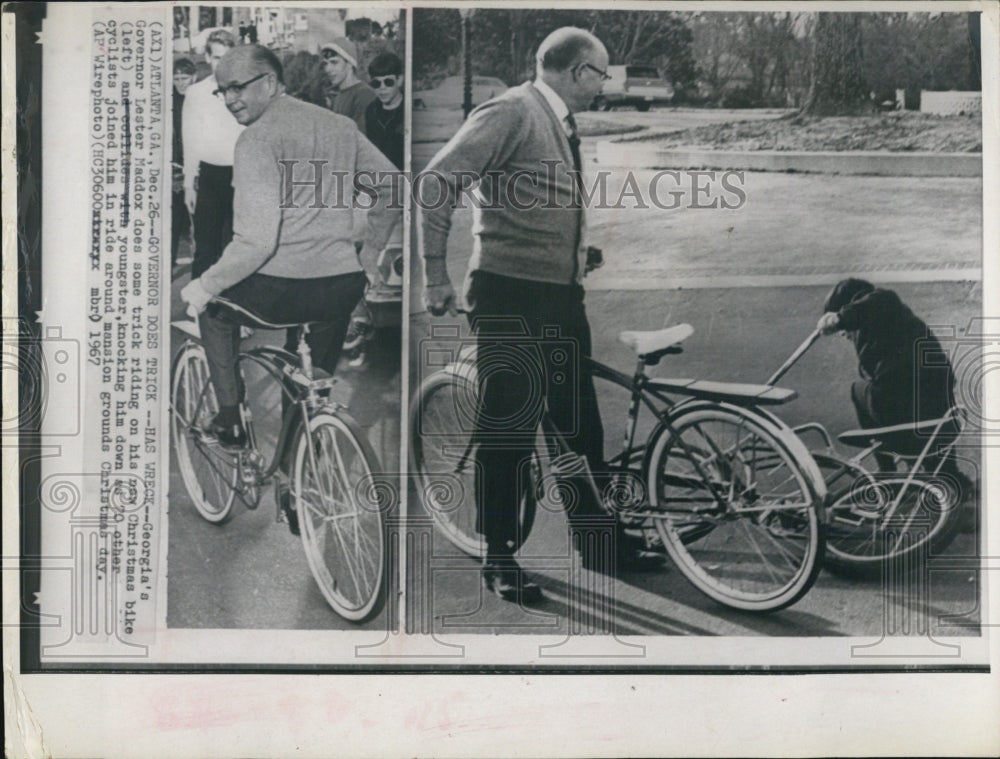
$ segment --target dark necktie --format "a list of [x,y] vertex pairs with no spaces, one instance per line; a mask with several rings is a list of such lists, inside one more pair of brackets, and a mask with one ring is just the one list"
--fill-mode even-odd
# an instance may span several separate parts
[[565,118],[570,128],[570,132],[568,139],[574,163],[574,167],[578,172],[581,170],[582,164],[580,149],[580,141],[575,120],[572,114],[569,112]]
[[[568,112],[566,120],[570,128],[568,140],[577,174],[577,182],[582,182],[582,177],[581,173],[582,163],[580,149],[580,140],[577,130],[577,126],[572,114]],[[580,214],[573,254],[573,282],[577,281],[579,269],[579,260],[578,251],[580,244],[584,220],[582,207],[578,193],[573,191],[573,206],[580,208]]]

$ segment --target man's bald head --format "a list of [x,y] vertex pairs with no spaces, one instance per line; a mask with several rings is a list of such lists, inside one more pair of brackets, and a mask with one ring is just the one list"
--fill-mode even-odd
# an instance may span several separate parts
[[554,31],[545,38],[539,47],[537,55],[537,77],[555,91],[566,104],[571,112],[585,110],[600,92],[607,74],[608,54],[602,42],[592,33],[576,27],[563,27]]
[[239,123],[246,125],[253,123],[261,116],[271,102],[284,92],[283,71],[281,63],[271,51],[259,44],[235,47],[220,61],[215,73],[219,93],[223,95],[227,107]]
[[225,66],[244,65],[255,73],[274,73],[277,82],[283,84],[283,66],[275,54],[267,48],[258,44],[233,47],[219,63],[219,70],[225,71]]
[[537,55],[537,62],[539,73],[543,70],[554,72],[565,71],[583,59],[587,54],[600,52],[606,54],[604,45],[596,36],[586,30],[574,27],[562,27],[549,34],[540,44]]

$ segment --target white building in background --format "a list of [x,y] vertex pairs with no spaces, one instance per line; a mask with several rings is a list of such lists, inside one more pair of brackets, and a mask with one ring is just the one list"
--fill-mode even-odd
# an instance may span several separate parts
[[240,24],[255,25],[259,43],[277,50],[292,48],[315,53],[319,52],[320,45],[329,40],[344,35],[346,11],[342,9],[292,9],[276,6],[236,8],[235,30],[238,34]]
[[[212,29],[223,28],[233,33],[237,40],[241,39],[240,27],[247,29],[253,25],[256,30],[257,42],[273,49],[280,50],[295,49],[318,53],[321,44],[337,37],[345,36],[345,20],[348,12],[344,9],[287,8],[279,6],[244,6],[205,5],[183,7],[187,23],[175,26],[174,51],[202,55],[206,38]],[[203,8],[212,11],[206,15],[212,22],[208,26],[200,27]],[[247,33],[241,40],[249,43],[251,37]]]
[[982,91],[931,91],[923,90],[921,93],[920,112],[938,115],[967,115],[982,114]]

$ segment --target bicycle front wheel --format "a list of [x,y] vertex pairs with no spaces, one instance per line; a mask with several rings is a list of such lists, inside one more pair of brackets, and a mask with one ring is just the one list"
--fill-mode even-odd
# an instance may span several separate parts
[[[442,370],[432,375],[421,385],[410,407],[410,450],[420,498],[426,511],[442,534],[456,547],[472,557],[481,557],[485,552],[485,540],[477,528],[477,504],[473,432],[479,401],[475,379],[459,371]],[[527,539],[534,521],[538,496],[536,489],[540,480],[540,465],[535,452],[520,491],[517,533],[515,551]]]
[[673,561],[693,585],[716,601],[734,608],[753,611],[771,611],[789,606],[802,597],[812,585],[821,567],[823,543],[820,531],[822,503],[808,475],[809,467],[798,462],[795,451],[768,420],[740,407],[723,404],[695,403],[679,407],[652,437],[648,462],[649,485],[656,527]]
[[204,431],[219,410],[203,347],[193,342],[186,342],[178,352],[172,369],[171,410],[171,427],[180,473],[186,489],[198,513],[209,522],[221,524],[231,517],[236,494],[238,475],[238,454],[226,450],[213,438],[207,437]]
[[295,449],[293,476],[293,497],[299,520],[302,543],[310,569],[325,599],[339,615],[351,621],[362,622],[380,612],[384,594],[385,542],[383,524],[384,503],[388,495],[374,476],[379,470],[375,454],[355,422],[345,415],[322,412],[311,418],[308,431],[303,428]]

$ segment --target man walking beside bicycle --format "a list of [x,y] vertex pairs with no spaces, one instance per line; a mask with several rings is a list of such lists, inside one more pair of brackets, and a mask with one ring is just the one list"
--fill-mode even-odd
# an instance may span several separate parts
[[[592,378],[555,360],[545,338],[574,343],[579,358],[591,355],[591,334],[585,311],[582,277],[585,272],[584,213],[575,182],[581,168],[580,143],[573,114],[588,107],[607,78],[608,55],[602,42],[585,30],[567,27],[552,32],[539,46],[535,81],[512,89],[474,110],[458,133],[432,160],[419,186],[429,197],[445,191],[444,202],[423,202],[422,227],[427,306],[432,314],[456,313],[456,297],[446,269],[447,241],[454,209],[461,204],[469,176],[477,178],[473,251],[464,293],[476,342],[480,405],[476,427],[477,525],[487,544],[481,578],[486,588],[504,599],[530,602],[541,598],[540,586],[525,577],[512,554],[517,543],[519,488],[534,446],[535,430],[545,409],[574,451],[585,457],[593,473],[603,470],[603,432]],[[628,544],[620,527],[615,527],[617,568],[643,568],[653,557]],[[577,502],[567,513],[571,523],[607,514],[587,488],[579,488]],[[609,571],[608,557],[582,552],[584,567]]]
[[[390,209],[394,166],[359,132],[353,121],[285,94],[281,62],[266,47],[253,44],[233,49],[217,64],[218,95],[240,124],[247,126],[237,142],[234,163],[234,235],[219,261],[183,289],[181,296],[197,313],[207,312],[201,320],[202,337],[220,409],[209,430],[226,447],[241,447],[246,440],[238,409],[241,398],[237,368],[240,316],[208,304],[218,295],[270,323],[322,322],[307,335],[314,365],[330,373],[336,366],[352,310],[363,294],[367,279],[356,254],[353,229],[354,181],[358,172],[369,172],[371,196],[365,251],[373,254],[382,248],[402,211]],[[297,330],[289,329],[285,349],[295,352]]]

